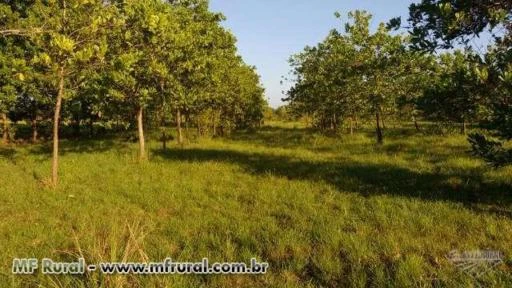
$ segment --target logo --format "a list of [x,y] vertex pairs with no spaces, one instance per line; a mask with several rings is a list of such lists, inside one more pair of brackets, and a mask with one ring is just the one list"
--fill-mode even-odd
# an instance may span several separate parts
[[475,277],[479,277],[489,272],[504,262],[504,256],[502,252],[489,250],[480,250],[460,252],[455,249],[448,254],[447,259],[456,266],[462,271],[471,276]]

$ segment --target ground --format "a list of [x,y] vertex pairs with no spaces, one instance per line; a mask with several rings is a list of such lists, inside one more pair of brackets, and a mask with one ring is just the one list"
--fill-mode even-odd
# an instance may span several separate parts
[[[512,166],[494,170],[470,155],[468,144],[464,136],[429,136],[414,133],[411,129],[388,129],[385,133],[385,145],[377,146],[370,130],[350,136],[327,137],[293,124],[266,126],[256,132],[240,132],[226,138],[193,140],[183,148],[173,144],[167,151],[162,151],[158,142],[149,142],[150,155],[148,163],[138,164],[135,144],[118,140],[62,141],[60,183],[56,190],[47,186],[50,166],[49,145],[23,146],[0,146],[0,264],[0,285],[7,287],[428,287],[469,287],[473,286],[512,287],[512,261],[508,260],[492,272],[476,277],[462,272],[445,258],[451,250],[467,251],[485,249],[501,251],[511,260],[512,253]],[[80,277],[46,276],[40,275],[12,276],[11,271],[13,257],[49,258],[65,261],[84,257],[89,264],[104,261],[160,261],[167,257],[180,261],[197,261],[207,256],[212,261],[248,261],[253,257],[270,263],[270,272],[262,276],[106,276],[95,273]]]

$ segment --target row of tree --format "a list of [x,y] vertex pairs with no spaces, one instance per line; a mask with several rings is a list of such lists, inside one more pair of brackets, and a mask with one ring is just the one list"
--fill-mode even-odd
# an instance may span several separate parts
[[[512,85],[511,6],[504,2],[481,3],[476,7],[468,2],[424,0],[421,4],[411,4],[410,33],[405,35],[394,32],[401,23],[400,19],[393,19],[387,24],[381,23],[375,33],[370,30],[371,15],[363,11],[350,12],[344,31],[332,30],[324,41],[313,47],[306,47],[304,51],[291,57],[293,87],[287,93],[288,108],[295,114],[312,116],[316,127],[325,130],[336,130],[347,123],[352,134],[354,130],[354,123],[361,119],[374,119],[378,144],[383,142],[383,118],[391,117],[404,121],[413,121],[417,130],[421,129],[417,119],[458,124],[465,135],[468,123],[474,123],[489,131],[491,135],[508,140],[512,139],[512,103],[511,99]],[[503,148],[503,144],[480,134],[471,134],[469,139],[476,153],[497,166],[512,162],[512,151]],[[474,36],[486,29],[494,31],[496,27],[500,27],[500,35],[493,35],[495,40],[485,53],[475,53],[467,43],[467,35]],[[451,49],[455,44],[465,49]]]
[[79,130],[84,123],[107,122],[123,123],[137,128],[141,159],[146,158],[144,124],[154,127],[164,127],[176,122],[179,143],[183,143],[182,122],[193,123],[203,133],[206,128],[213,133],[226,133],[234,129],[260,125],[266,104],[255,68],[245,64],[237,54],[234,36],[219,25],[224,16],[209,11],[207,0],[174,0],[170,1],[152,0],[61,0],[57,1],[26,0],[22,1],[4,1],[0,6],[0,112],[3,122],[3,140],[8,142],[10,120],[25,120],[32,125],[33,141],[37,140],[38,123],[49,119],[53,126],[53,149],[52,184],[58,183],[59,122],[67,123]]

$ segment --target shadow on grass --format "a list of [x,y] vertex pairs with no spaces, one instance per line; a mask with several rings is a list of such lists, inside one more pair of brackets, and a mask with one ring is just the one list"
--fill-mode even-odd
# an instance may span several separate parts
[[[308,128],[287,128],[271,126],[265,126],[252,133],[242,131],[236,132],[228,138],[233,141],[256,144],[271,148],[295,149],[299,148],[322,153],[335,152],[340,149],[339,144],[343,146],[343,150],[353,155],[360,154],[366,154],[370,152],[384,153],[391,155],[398,153],[404,153],[409,154],[413,158],[420,154],[426,154],[426,146],[434,147],[436,139],[431,139],[423,137],[419,146],[410,145],[406,140],[413,136],[419,136],[424,134],[415,131],[414,127],[404,128],[390,128],[385,130],[385,145],[382,146],[376,145],[375,141],[369,141],[360,142],[351,140],[361,137],[372,139],[376,137],[374,129],[368,128],[363,128],[358,130],[355,135],[343,134],[339,134],[335,136],[328,136],[318,133],[316,130]],[[455,152],[463,151],[470,146],[458,145],[445,146],[441,150],[436,152],[437,159],[447,159]]]
[[4,146],[0,145],[0,156],[1,158],[5,158],[11,160],[15,157],[16,153],[17,153],[15,149],[7,146]]
[[[121,150],[127,148],[128,144],[124,142],[117,140],[110,139],[106,140],[63,140],[59,142],[59,155],[74,154],[102,153],[113,150]],[[31,154],[40,155],[46,155],[49,159],[52,154],[52,143],[48,141],[48,143],[30,146],[29,151]]]
[[301,147],[311,147],[314,141],[314,136],[315,130],[307,128],[289,128],[269,126],[265,126],[254,132],[239,131],[229,136],[229,139],[233,141],[248,142],[275,148],[277,147],[282,148],[287,148],[291,149]]
[[485,204],[501,209],[480,209],[475,211],[504,215],[511,217],[510,207],[512,194],[510,195],[511,187],[494,183],[486,183],[476,170],[461,171],[456,174],[428,173],[420,173],[404,168],[387,164],[375,164],[359,163],[347,160],[320,162],[290,158],[285,156],[277,156],[258,153],[247,153],[229,150],[189,149],[174,149],[156,152],[164,159],[176,161],[187,161],[192,162],[213,161],[233,163],[242,166],[248,173],[257,174],[265,174],[270,173],[293,180],[302,180],[323,181],[336,187],[339,191],[356,192],[364,196],[383,195],[391,195],[416,198],[433,201],[449,201],[463,204],[469,207],[473,207],[477,204]]

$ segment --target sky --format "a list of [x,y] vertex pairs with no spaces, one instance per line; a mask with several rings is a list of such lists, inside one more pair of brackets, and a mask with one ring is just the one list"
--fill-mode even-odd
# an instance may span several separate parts
[[[290,56],[303,50],[306,45],[312,46],[323,40],[331,29],[336,28],[343,30],[343,24],[347,19],[347,13],[353,10],[366,10],[374,16],[371,26],[376,27],[381,22],[386,22],[393,17],[402,16],[404,22],[407,18],[409,5],[414,1],[408,0],[259,0],[210,0],[210,10],[220,12],[226,16],[227,20],[223,22],[223,26],[230,30],[236,36],[238,49],[247,64],[256,66],[266,92],[266,97],[273,108],[283,105],[281,99],[285,97],[282,93],[287,87],[280,84],[283,76],[287,76],[290,70],[288,62]],[[336,10],[344,16],[341,20],[334,17]]]

